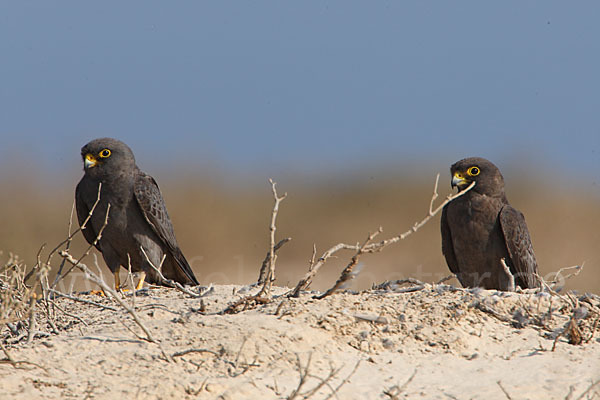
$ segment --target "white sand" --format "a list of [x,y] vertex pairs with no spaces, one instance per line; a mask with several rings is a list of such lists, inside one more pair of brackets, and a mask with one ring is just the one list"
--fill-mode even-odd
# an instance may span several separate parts
[[[176,398],[271,399],[286,398],[298,387],[300,376],[297,360],[301,362],[303,372],[309,358],[308,377],[296,398],[381,399],[399,398],[504,399],[576,399],[600,378],[600,333],[582,345],[570,345],[563,336],[558,340],[555,351],[551,351],[555,337],[568,321],[572,311],[554,297],[552,319],[547,314],[550,305],[548,296],[498,293],[494,291],[455,291],[446,286],[431,287],[412,293],[401,293],[368,291],[360,294],[337,294],[322,300],[314,300],[309,293],[298,299],[276,298],[272,303],[233,315],[204,315],[198,311],[203,303],[208,314],[222,310],[230,303],[252,292],[238,286],[216,286],[213,292],[200,300],[170,289],[152,289],[136,298],[136,311],[169,355],[188,349],[205,349],[213,352],[191,353],[175,358],[176,362],[166,362],[158,346],[138,339],[123,324],[142,335],[141,331],[124,311],[115,312],[63,299],[56,301],[64,310],[79,317],[82,321],[59,312],[57,323],[61,334],[38,338],[28,345],[22,340],[8,348],[14,359],[36,363],[47,370],[24,364],[18,370],[8,363],[0,364],[0,398],[44,399],[65,398],[115,399],[120,398],[159,399]],[[546,329],[532,323],[520,329],[475,307],[479,302],[510,318],[518,308],[527,309],[534,316],[546,316]],[[587,339],[597,315],[590,311],[579,323]],[[600,398],[600,384],[588,391],[585,398]],[[109,300],[90,295],[80,296],[117,307]],[[592,299],[588,309],[600,306]],[[283,294],[286,289],[276,288],[276,294]],[[499,381],[508,394],[503,394]],[[332,370],[337,372],[327,380]]]

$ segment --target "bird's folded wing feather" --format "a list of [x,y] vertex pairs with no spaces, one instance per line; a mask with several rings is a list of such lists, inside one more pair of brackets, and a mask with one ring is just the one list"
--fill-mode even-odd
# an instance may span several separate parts
[[449,268],[452,273],[457,274],[459,273],[459,269],[455,254],[450,230],[448,221],[447,210],[446,206],[442,209],[441,224],[442,250]]
[[165,244],[172,250],[179,248],[174,234],[174,230],[171,221],[167,212],[165,204],[156,181],[150,176],[141,171],[137,176],[134,183],[134,191],[135,197],[147,222],[151,225],[154,231]]
[[501,227],[505,240],[506,246],[512,262],[511,271],[515,276],[517,282],[521,281],[521,286],[525,286],[531,288],[539,286],[539,280],[537,276],[538,269],[529,232],[523,214],[509,205],[506,205],[501,209],[499,218]]
[[171,221],[167,212],[166,206],[156,182],[152,177],[140,171],[136,177],[134,184],[134,194],[136,199],[145,218],[162,241],[166,244],[177,264],[189,281],[195,285],[199,284],[193,273],[189,264],[183,255],[177,243]]

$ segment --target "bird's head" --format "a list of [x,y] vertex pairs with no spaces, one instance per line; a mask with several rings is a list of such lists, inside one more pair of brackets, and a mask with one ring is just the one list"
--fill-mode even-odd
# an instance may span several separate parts
[[452,165],[450,170],[452,176],[451,183],[452,187],[457,187],[459,192],[467,188],[474,181],[476,186],[471,190],[490,196],[500,196],[504,195],[504,182],[503,177],[498,168],[491,162],[483,158],[473,157],[461,160]]
[[81,148],[81,154],[84,165],[84,170],[86,174],[99,179],[109,176],[114,176],[124,171],[132,170],[135,165],[135,158],[130,148],[124,143],[116,139],[108,138],[99,138],[91,141]]

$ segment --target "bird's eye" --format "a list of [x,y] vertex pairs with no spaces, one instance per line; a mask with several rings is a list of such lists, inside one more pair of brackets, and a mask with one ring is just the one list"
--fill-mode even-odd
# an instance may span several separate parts
[[481,170],[477,167],[473,166],[474,167],[470,167],[467,171],[468,175],[472,176],[476,176],[479,175],[480,171]]
[[103,149],[99,154],[101,158],[106,158],[110,157],[111,153],[112,152],[108,149]]

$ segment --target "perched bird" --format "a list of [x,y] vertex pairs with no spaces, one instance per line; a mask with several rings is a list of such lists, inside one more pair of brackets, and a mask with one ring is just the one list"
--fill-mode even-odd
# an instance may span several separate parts
[[[148,260],[158,269],[162,264],[161,271],[165,278],[184,284],[199,285],[176,240],[172,224],[167,212],[165,204],[156,181],[137,167],[133,153],[125,143],[111,138],[100,138],[87,143],[81,150],[84,166],[84,175],[76,187],[75,197],[78,220],[86,240],[101,252],[106,263],[114,276],[116,289],[120,288],[119,270],[121,266],[127,269],[131,266],[132,272],[140,272],[140,278],[136,289],[140,289],[145,281],[157,284],[164,284],[160,276],[149,263]],[[87,223],[83,226],[99,196],[99,200]],[[95,243],[100,233],[100,240]]]
[[[442,250],[449,268],[457,277],[463,287],[480,287],[488,289],[514,290],[517,285],[523,288],[539,287],[538,269],[528,229],[523,214],[509,204],[505,194],[503,176],[494,164],[484,158],[467,158],[454,163],[451,168],[451,187],[458,187],[459,192],[464,191],[473,181],[476,185],[463,195],[453,200],[444,207],[441,219]],[[502,259],[508,270],[502,265]]]

